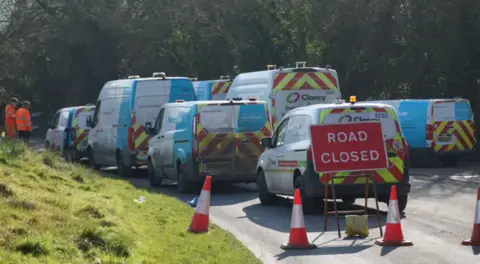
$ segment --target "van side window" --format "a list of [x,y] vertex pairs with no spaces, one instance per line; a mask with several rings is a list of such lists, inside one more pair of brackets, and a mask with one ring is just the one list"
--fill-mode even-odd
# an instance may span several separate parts
[[92,127],[94,127],[98,124],[99,116],[99,112],[101,108],[101,100],[99,100],[96,104],[96,106],[94,114],[92,118]]
[[165,116],[163,120],[162,127],[162,131],[167,132],[171,131],[176,129],[177,120],[178,120],[180,111],[175,107],[168,107],[170,108],[166,108]]
[[51,124],[52,126],[52,128],[57,128],[59,123],[60,116],[60,112],[57,112],[53,119]]
[[162,108],[159,113],[157,118],[156,121],[154,129],[155,129],[155,133],[159,133],[162,127],[162,124],[165,111],[165,108]]
[[310,139],[309,138],[309,128],[311,124],[311,120],[310,116],[305,115],[301,115],[297,116],[291,117],[287,127],[285,139],[285,144],[288,144],[297,142]]
[[273,138],[273,145],[274,147],[278,147],[284,145],[285,136],[286,132],[287,126],[289,119],[285,119],[278,127]]
[[68,111],[63,111],[61,112],[58,124],[59,127],[63,128],[67,127],[68,124],[69,114],[70,111],[66,110]]

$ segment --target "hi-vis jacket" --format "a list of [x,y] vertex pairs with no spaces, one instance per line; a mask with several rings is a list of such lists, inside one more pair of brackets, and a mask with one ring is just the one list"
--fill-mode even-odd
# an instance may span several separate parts
[[32,131],[31,121],[31,117],[30,113],[27,109],[23,108],[19,108],[16,113],[16,122],[17,130],[20,131]]

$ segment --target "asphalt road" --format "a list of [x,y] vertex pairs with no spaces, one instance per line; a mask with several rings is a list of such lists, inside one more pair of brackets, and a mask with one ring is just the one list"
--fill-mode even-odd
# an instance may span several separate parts
[[[474,248],[460,245],[461,241],[471,235],[478,183],[465,181],[479,178],[474,177],[480,170],[471,166],[456,169],[436,168],[412,170],[412,191],[402,223],[405,238],[414,242],[414,247],[384,248],[373,244],[379,235],[374,209],[369,219],[370,236],[365,239],[345,239],[343,234],[344,230],[343,219],[341,222],[342,238],[338,239],[334,215],[328,218],[328,231],[323,233],[323,218],[322,214],[305,216],[305,221],[309,240],[319,246],[317,250],[286,251],[280,250],[280,245],[288,240],[291,216],[291,201],[283,198],[278,205],[269,207],[262,206],[258,200],[255,185],[214,185],[212,188],[210,216],[215,223],[232,233],[265,263],[393,263],[397,264],[444,263],[480,263],[480,247]],[[161,188],[151,188],[151,192],[157,192],[176,197],[185,202],[191,199],[196,195],[180,195],[173,183]],[[144,172],[140,172],[136,178],[131,180],[133,184],[141,188],[150,188],[148,182],[144,177]],[[382,202],[379,207],[383,211],[382,220],[385,224],[387,207]],[[369,208],[375,208],[372,198],[369,202]],[[357,201],[358,205],[363,201]]]
[[[477,188],[480,184],[480,165],[469,165],[453,169],[445,168],[432,168],[412,169],[412,190],[402,224],[404,237],[414,243],[414,247],[385,248],[375,245],[374,240],[380,237],[373,209],[369,221],[370,236],[365,239],[345,239],[343,219],[341,222],[342,238],[338,239],[334,215],[328,217],[328,231],[323,233],[323,218],[321,214],[304,216],[309,240],[317,245],[319,249],[309,250],[283,251],[279,246],[288,240],[292,208],[290,199],[281,199],[278,205],[267,207],[261,205],[257,197],[255,185],[213,185],[211,199],[210,217],[213,222],[232,233],[241,241],[260,259],[265,263],[329,263],[368,264],[375,263],[420,264],[428,263],[437,264],[480,263],[480,247],[461,246],[461,241],[471,236]],[[159,188],[150,188],[145,171],[139,170],[131,181],[136,187],[148,189],[152,192],[173,196],[185,202],[191,199],[196,195],[179,195],[174,182]],[[381,202],[382,222],[385,223],[387,207]],[[369,200],[369,207],[374,209],[374,200]],[[360,208],[361,201],[357,200]]]

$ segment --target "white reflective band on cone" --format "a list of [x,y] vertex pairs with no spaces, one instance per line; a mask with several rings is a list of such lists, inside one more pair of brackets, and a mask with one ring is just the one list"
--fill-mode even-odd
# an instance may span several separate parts
[[398,201],[396,200],[390,200],[389,203],[389,208],[387,216],[387,223],[393,224],[397,224],[400,223],[400,214],[398,206]]
[[475,213],[474,224],[480,224],[480,201],[477,201]]
[[293,208],[291,222],[291,228],[304,228],[305,226],[303,215],[303,212],[302,205],[294,205]]
[[208,191],[202,190],[200,196],[199,200],[198,200],[195,212],[198,213],[202,214],[207,215],[209,214],[210,200],[210,192]]

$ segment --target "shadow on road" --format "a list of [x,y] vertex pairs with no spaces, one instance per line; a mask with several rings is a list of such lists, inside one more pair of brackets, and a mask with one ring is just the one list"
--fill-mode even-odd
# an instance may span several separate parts
[[[246,216],[251,222],[269,229],[281,232],[288,233],[290,228],[290,222],[292,211],[292,200],[287,198],[279,198],[276,205],[266,207],[258,203],[244,207],[243,210]],[[305,224],[308,232],[324,232],[323,204],[319,205],[317,213],[312,215],[304,215]],[[369,215],[369,228],[372,229],[378,228],[378,221],[376,215],[376,211],[372,208],[375,203],[371,202],[367,211]],[[327,223],[327,231],[336,231],[337,227],[336,220],[334,215],[329,215]],[[339,210],[362,210],[366,207],[356,205],[348,207],[338,201]],[[344,216],[340,215],[339,217],[340,229],[342,233],[344,232],[345,220]],[[380,210],[382,226],[385,222],[387,212]],[[333,202],[328,202],[328,211],[333,211]],[[274,211],[277,217],[278,221],[272,221],[272,211]]]
[[[365,239],[357,238],[353,239],[349,238],[341,239],[343,238],[336,238],[316,245],[319,247],[317,249],[301,250],[289,251],[285,251],[275,256],[279,261],[290,257],[307,256],[330,255],[338,255],[355,254],[367,249],[374,245],[364,245],[371,242],[375,239]],[[328,244],[337,241],[352,241],[351,245],[332,246],[328,246]]]

